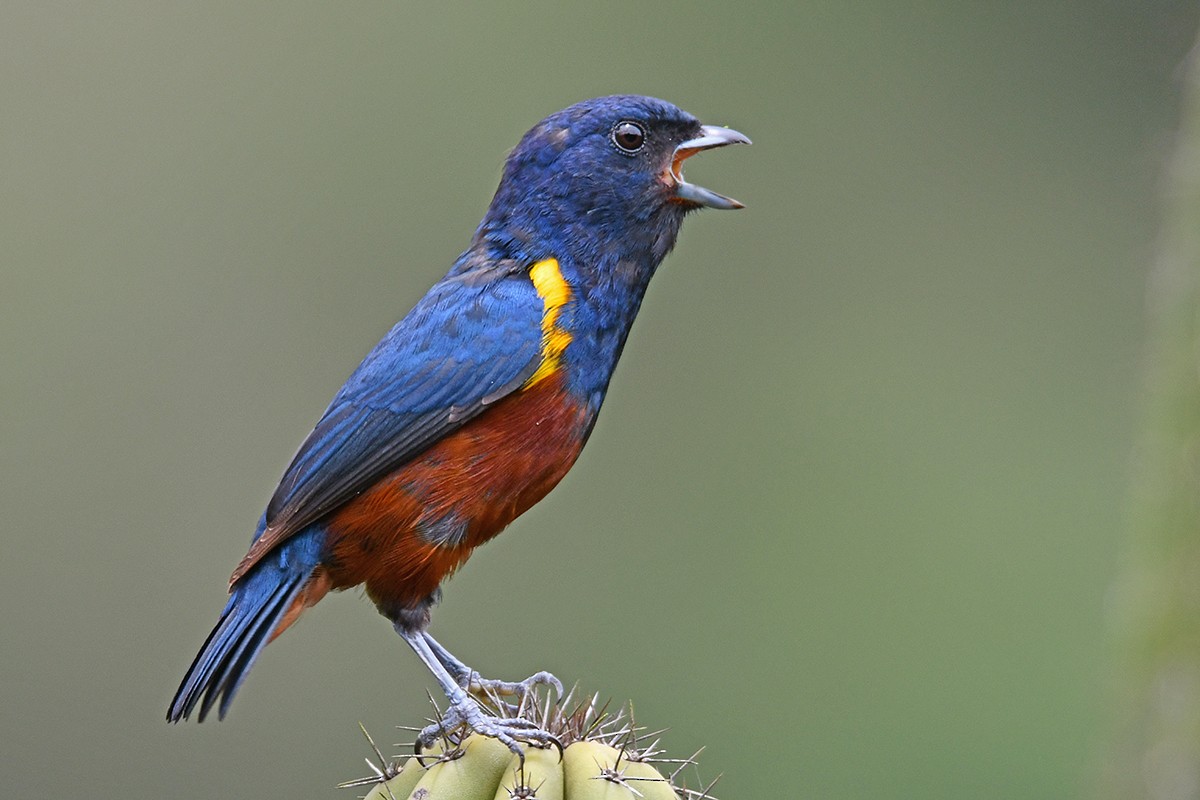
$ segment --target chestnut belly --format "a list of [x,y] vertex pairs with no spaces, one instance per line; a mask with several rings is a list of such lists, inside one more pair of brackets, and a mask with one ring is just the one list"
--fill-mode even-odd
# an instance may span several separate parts
[[336,511],[326,520],[327,540],[324,567],[331,588],[338,589],[365,583],[368,594],[381,607],[414,608],[431,596],[441,582],[466,560],[472,550],[495,535],[544,496],[562,479],[577,457],[590,429],[593,415],[565,391],[561,374],[549,376],[532,386],[508,396]]

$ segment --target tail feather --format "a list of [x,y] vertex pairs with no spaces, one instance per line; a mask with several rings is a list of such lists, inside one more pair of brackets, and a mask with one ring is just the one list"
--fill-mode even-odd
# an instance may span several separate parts
[[[322,576],[316,580],[325,538],[325,530],[314,524],[278,547],[237,580],[231,590],[231,596],[218,621],[183,679],[167,712],[167,721],[176,722],[188,718],[199,704],[198,721],[203,721],[216,704],[220,719],[225,716],[233,699],[262,650],[273,636],[292,623],[303,608],[316,602],[329,588],[328,580]],[[266,525],[265,514],[259,521],[254,538],[262,537]]]
[[198,719],[202,722],[216,703],[220,701],[218,717],[224,717],[234,696],[273,632],[305,585],[308,575],[259,569],[247,576],[234,587],[233,595],[179,687],[167,714],[167,721],[177,722],[190,716],[199,702],[200,708]]

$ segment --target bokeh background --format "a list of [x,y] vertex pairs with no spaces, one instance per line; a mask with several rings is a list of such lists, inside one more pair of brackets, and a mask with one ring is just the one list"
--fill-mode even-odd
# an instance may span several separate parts
[[1105,598],[1118,567],[1141,391],[1144,285],[1155,242],[1156,191],[1177,116],[1178,73],[1200,18],[1194,2],[814,3],[413,4],[404,2],[182,3],[9,1],[0,6],[0,489],[5,523],[0,556],[0,776],[5,797],[355,797],[333,784],[365,773],[359,720],[386,744],[426,713],[427,674],[366,601],[349,593],[327,599],[265,653],[225,722],[166,726],[165,705],[224,601],[224,586],[284,465],[351,368],[464,247],[493,190],[507,149],[541,116],[584,97],[615,92],[651,93],[751,135],[756,145],[697,157],[688,176],[747,203],[745,212],[696,214],[652,287],[589,449],[560,489],[470,562],[449,587],[433,631],[469,663],[508,678],[541,668],[623,700],[682,756],[706,744],[704,775],[724,772],[718,797],[1058,798],[1087,795],[1111,718]]

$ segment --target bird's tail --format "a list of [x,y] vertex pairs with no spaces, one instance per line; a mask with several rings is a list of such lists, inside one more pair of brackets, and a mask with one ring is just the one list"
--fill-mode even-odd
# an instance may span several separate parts
[[272,638],[293,622],[303,608],[314,603],[326,591],[324,586],[316,593],[312,591],[313,572],[317,562],[312,543],[302,534],[278,548],[273,557],[266,558],[232,587],[230,598],[217,623],[197,655],[178,689],[167,713],[167,721],[176,722],[188,718],[199,703],[198,719],[202,722],[219,700],[218,717],[224,718],[234,696],[263,649]]

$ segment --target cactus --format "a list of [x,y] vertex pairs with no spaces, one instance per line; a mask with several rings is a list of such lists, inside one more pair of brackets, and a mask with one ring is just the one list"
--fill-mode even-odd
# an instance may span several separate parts
[[[364,800],[706,800],[715,780],[700,790],[689,789],[679,778],[686,767],[695,766],[697,753],[687,759],[663,759],[658,737],[663,731],[648,732],[634,723],[631,705],[612,713],[593,696],[575,702],[573,692],[560,705],[531,696],[515,706],[495,696],[483,698],[483,705],[493,713],[518,716],[555,735],[562,749],[527,746],[517,755],[497,740],[473,734],[460,739],[451,735],[434,747],[415,754],[399,762],[388,763],[368,736],[381,765],[372,765],[374,776],[345,783],[342,787],[373,786]],[[658,769],[669,767],[671,771],[665,775]]]

